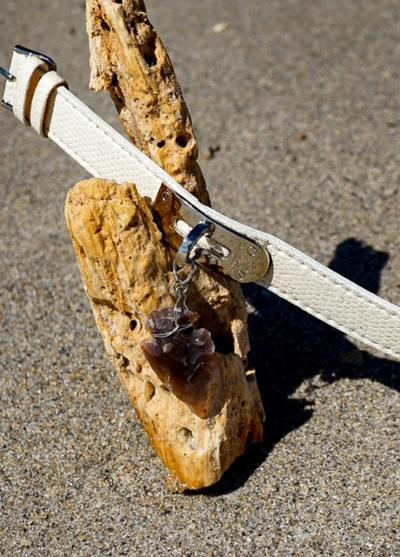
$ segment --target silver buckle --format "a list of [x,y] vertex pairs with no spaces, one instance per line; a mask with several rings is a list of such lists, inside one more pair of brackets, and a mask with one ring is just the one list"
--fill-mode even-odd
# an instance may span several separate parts
[[[178,262],[183,262],[186,254],[195,247],[197,253],[196,262],[228,276],[241,283],[256,282],[264,278],[270,266],[270,257],[266,250],[255,242],[217,222],[199,209],[173,192],[164,185],[160,188],[154,204],[154,207],[160,218],[160,224],[169,242],[177,250]],[[185,239],[182,243],[182,235]]]
[[[46,55],[28,48],[21,45],[15,45],[14,52],[21,54],[25,56],[35,56],[44,62],[47,66],[49,71],[56,71],[57,67],[53,59]],[[0,76],[4,78],[8,81],[15,81],[16,77],[10,73],[6,68],[0,67]],[[2,100],[1,105],[5,108],[11,111],[13,110],[12,105]]]

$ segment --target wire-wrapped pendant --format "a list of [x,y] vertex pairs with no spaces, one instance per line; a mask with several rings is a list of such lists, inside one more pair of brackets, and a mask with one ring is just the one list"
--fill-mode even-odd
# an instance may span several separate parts
[[193,324],[198,318],[197,314],[189,310],[186,303],[188,290],[197,270],[196,260],[199,254],[198,241],[213,228],[210,222],[199,222],[183,241],[173,262],[174,288],[176,302],[174,307],[158,310],[151,313],[147,322],[147,326],[152,336],[150,340],[143,341],[141,345],[144,353],[151,366],[165,387],[169,389],[201,417],[208,417],[210,410],[210,402],[211,398],[210,383],[212,373],[211,358],[215,351],[215,347],[209,331],[205,328],[193,329]]
[[[154,312],[149,316],[147,327],[152,335],[151,339],[143,341],[141,345],[144,353],[151,366],[165,387],[171,390],[177,397],[190,406],[193,411],[201,417],[205,417],[209,414],[210,382],[212,369],[210,360],[215,350],[214,344],[209,331],[204,328],[192,330],[182,330],[168,336],[156,336],[169,333],[174,325],[174,308],[166,308]],[[187,309],[180,320],[184,324],[192,324],[198,316]]]

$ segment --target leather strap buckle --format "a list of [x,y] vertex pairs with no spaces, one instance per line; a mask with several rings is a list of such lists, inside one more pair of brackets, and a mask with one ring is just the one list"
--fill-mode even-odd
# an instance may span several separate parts
[[[15,45],[14,52],[26,56],[34,56],[42,61],[47,67],[49,71],[56,71],[57,67],[54,60],[48,56],[42,53],[28,48],[21,45]],[[15,81],[16,77],[12,73],[6,69],[0,66],[0,76],[6,79],[6,81]],[[1,105],[8,110],[13,111],[13,107],[8,101],[7,103],[4,99],[1,101]]]

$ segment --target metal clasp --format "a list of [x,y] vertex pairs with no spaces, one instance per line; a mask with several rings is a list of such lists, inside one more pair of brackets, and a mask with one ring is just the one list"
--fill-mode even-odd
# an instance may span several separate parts
[[[186,251],[193,243],[192,239],[195,238],[195,246],[199,252],[196,262],[228,276],[241,283],[256,282],[262,279],[266,276],[270,263],[269,255],[264,248],[252,240],[229,228],[207,216],[206,211],[202,212],[201,208],[197,207],[170,190],[167,186],[163,185],[160,189],[154,203],[154,207],[160,218],[160,224],[170,244],[177,249],[177,256],[182,262]],[[209,225],[202,235],[198,238],[201,222]]]
[[198,244],[202,237],[213,232],[214,228],[212,223],[208,221],[202,221],[194,227],[184,239],[179,248],[176,254],[175,259],[176,264],[183,268],[184,264],[195,260],[199,253],[193,253],[200,249]]

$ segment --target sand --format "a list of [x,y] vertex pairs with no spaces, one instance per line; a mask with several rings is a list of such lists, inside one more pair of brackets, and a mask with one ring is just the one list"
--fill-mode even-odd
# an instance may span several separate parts
[[[0,114],[1,183],[0,212],[0,556],[144,556],[148,557],[297,556],[394,556],[400,554],[399,527],[399,365],[368,350],[359,350],[354,342],[274,296],[253,286],[247,286],[254,357],[267,414],[265,443],[251,450],[216,486],[196,495],[171,494],[165,487],[166,472],[154,454],[106,358],[83,290],[62,214],[66,191],[86,174],[63,153],[2,110]],[[200,144],[200,157],[215,207],[231,216],[283,238],[314,257],[393,302],[400,302],[400,242],[398,208],[400,199],[399,74],[400,9],[394,0],[333,1],[189,1],[148,2],[149,13],[168,46],[190,108]],[[52,55],[73,91],[114,125],[118,125],[110,99],[88,92],[88,59],[82,2],[15,0],[2,6],[0,17],[0,62],[7,66],[12,45],[18,42]]]

